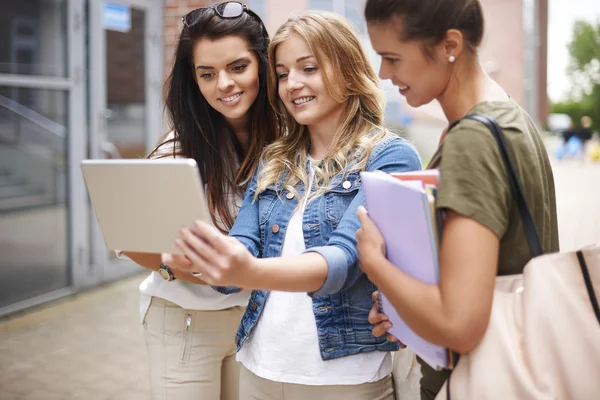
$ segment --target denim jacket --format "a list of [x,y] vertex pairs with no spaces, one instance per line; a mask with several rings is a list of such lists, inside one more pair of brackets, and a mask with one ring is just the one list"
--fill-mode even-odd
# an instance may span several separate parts
[[[386,341],[385,336],[377,338],[372,335],[372,326],[368,321],[368,315],[373,303],[371,296],[376,287],[359,268],[355,232],[360,226],[357,215],[357,207],[365,203],[358,170],[348,174],[343,170],[331,180],[327,193],[307,204],[303,217],[303,229],[306,252],[317,252],[326,259],[328,267],[327,277],[322,287],[315,292],[307,294],[312,298],[321,356],[325,360],[371,351],[393,351],[398,349],[398,344]],[[247,188],[241,208],[236,221],[229,234],[239,239],[256,258],[280,257],[287,227],[298,201],[296,197],[289,199],[281,185],[270,185],[254,201],[257,172]],[[378,170],[388,173],[421,169],[421,162],[415,149],[403,139],[391,134],[380,141],[372,150],[366,168],[367,172]],[[243,346],[259,319],[268,296],[268,291],[254,290],[235,337],[238,350]],[[215,288],[223,293],[235,293],[239,288]],[[301,199],[305,188],[300,183],[296,188]]]

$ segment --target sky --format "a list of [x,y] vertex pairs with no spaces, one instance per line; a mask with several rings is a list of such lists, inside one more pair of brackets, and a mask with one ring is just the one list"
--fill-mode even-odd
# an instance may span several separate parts
[[566,71],[569,61],[569,54],[567,49],[567,45],[572,38],[572,33],[573,25],[576,20],[586,20],[593,23],[600,21],[600,0],[548,0],[549,4],[548,39],[548,95],[552,101],[559,101],[564,99],[568,93],[570,82],[566,75]]

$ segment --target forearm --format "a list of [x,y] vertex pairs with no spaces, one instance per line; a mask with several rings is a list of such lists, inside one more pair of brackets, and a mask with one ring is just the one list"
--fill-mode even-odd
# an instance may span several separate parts
[[426,284],[404,273],[385,258],[385,241],[374,224],[367,216],[366,211],[361,209],[358,214],[363,226],[357,233],[357,243],[362,269],[384,294],[404,321],[416,334],[432,343],[444,346],[461,353],[471,351],[484,336],[488,324],[492,306],[499,253],[499,239],[493,231],[473,220],[451,211],[447,213],[439,259],[439,284]]
[[153,271],[157,271],[161,264],[161,254],[153,253],[126,252],[121,253],[126,256],[140,266]]
[[253,289],[282,291],[293,292],[313,292],[322,287],[327,277],[328,268],[327,263],[324,257],[317,253],[305,253],[300,255],[291,257],[276,257],[272,258],[256,259],[253,277],[249,286]]
[[457,347],[457,335],[455,331],[452,317],[444,304],[442,294],[438,286],[424,283],[410,276],[399,269],[382,256],[376,261],[378,264],[377,268],[372,268],[369,278],[387,298],[408,326],[418,335],[429,342],[454,349]]
[[[155,253],[122,252],[122,254],[126,256],[139,265],[152,271],[157,271],[162,263],[161,254]],[[171,270],[176,279],[194,284],[207,285],[207,283],[201,279],[200,279],[185,271],[180,270],[173,265],[169,265]]]

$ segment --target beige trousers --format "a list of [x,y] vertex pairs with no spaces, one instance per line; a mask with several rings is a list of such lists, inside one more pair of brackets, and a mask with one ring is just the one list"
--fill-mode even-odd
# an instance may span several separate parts
[[391,374],[381,380],[376,382],[351,385],[313,386],[277,382],[261,378],[257,376],[241,365],[240,378],[240,400],[395,400],[393,384]]
[[239,366],[235,359],[235,349],[234,336],[244,311],[242,306],[224,310],[210,311],[185,310],[175,304],[159,298],[153,297],[143,323],[149,361],[151,396],[152,400],[238,400]]
[[417,362],[415,353],[408,347],[392,353],[393,361],[393,369],[392,374],[395,387],[396,397],[399,400],[420,400],[420,390],[421,368],[419,363]]

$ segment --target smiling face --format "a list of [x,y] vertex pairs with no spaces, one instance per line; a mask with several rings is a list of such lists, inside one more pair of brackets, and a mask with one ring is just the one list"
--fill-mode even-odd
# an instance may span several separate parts
[[436,45],[431,51],[433,58],[426,55],[420,42],[416,41],[400,41],[398,32],[402,29],[400,21],[392,20],[387,22],[368,23],[368,32],[373,48],[382,58],[379,74],[381,79],[390,79],[394,85],[398,87],[401,95],[405,96],[409,105],[416,107],[427,104],[441,96],[448,84],[451,75],[451,71],[445,58],[442,62],[438,55],[444,51]]
[[[328,66],[318,65],[316,59],[305,40],[295,33],[278,45],[275,52],[276,71],[278,82],[278,95],[288,111],[299,124],[306,125],[311,129],[319,129],[320,126],[327,125],[337,126],[339,120],[343,110],[343,104],[336,102],[327,91],[322,75],[324,73],[331,75]],[[335,82],[334,78],[329,80]]]
[[213,40],[206,38],[202,38],[195,43],[193,50],[193,57],[195,72],[195,79],[202,94],[211,107],[223,115],[228,122],[233,125],[248,119],[249,111],[259,92],[259,63],[255,55],[249,48],[248,42],[239,36],[228,36]]

